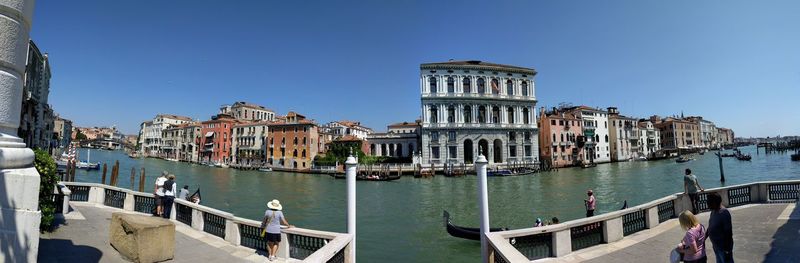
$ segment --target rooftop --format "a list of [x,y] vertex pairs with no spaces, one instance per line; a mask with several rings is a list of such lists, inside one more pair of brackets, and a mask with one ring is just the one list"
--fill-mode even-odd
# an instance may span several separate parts
[[529,74],[532,78],[537,72],[532,68],[528,68],[510,65],[499,64],[487,62],[476,60],[467,60],[465,61],[450,61],[444,62],[424,63],[420,65],[420,69],[439,69],[437,68],[446,69],[463,69],[465,68],[470,69],[494,71],[508,71],[520,73],[525,74]]

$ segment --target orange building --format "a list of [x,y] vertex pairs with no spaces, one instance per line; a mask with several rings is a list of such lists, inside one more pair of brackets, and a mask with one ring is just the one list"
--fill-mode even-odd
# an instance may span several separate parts
[[313,121],[305,119],[305,116],[290,111],[284,118],[278,118],[279,121],[269,124],[267,152],[267,163],[273,167],[300,170],[310,170],[314,159],[319,151],[318,146],[319,135],[318,126]]
[[235,124],[240,122],[228,114],[219,114],[211,118],[213,119],[201,123],[200,135],[198,147],[200,155],[199,156],[200,162],[224,163],[226,164],[232,162],[231,155],[232,129]]
[[548,111],[542,108],[538,119],[539,135],[539,150],[542,162],[549,162],[554,167],[563,167],[584,164],[583,144],[580,138],[584,136],[581,126],[582,120],[571,111],[555,109]]

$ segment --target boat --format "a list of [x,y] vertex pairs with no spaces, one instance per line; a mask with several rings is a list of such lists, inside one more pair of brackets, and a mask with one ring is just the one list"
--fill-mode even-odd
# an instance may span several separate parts
[[743,161],[751,161],[752,157],[749,155],[740,154],[736,156],[737,159]]
[[267,167],[262,167],[264,168],[260,168],[257,170],[264,172],[271,172],[272,170],[271,168]]
[[75,164],[75,168],[81,169],[92,170],[99,169],[99,163],[91,163],[90,160],[91,155],[91,151],[89,148],[87,151],[87,161],[80,161]]
[[511,171],[506,169],[496,169],[494,170],[487,170],[487,176],[491,177],[504,176],[511,176],[513,175]]
[[800,153],[795,153],[797,154],[792,154],[791,156],[791,160],[794,161],[800,161]]
[[598,164],[591,162],[593,163],[587,163],[580,166],[583,168],[587,168],[596,167],[597,165]]
[[676,159],[676,163],[684,163],[692,160],[691,158],[682,156]]
[[222,168],[228,168],[229,166],[228,164],[222,163],[215,163],[213,164],[215,167]]
[[537,172],[536,171],[536,170],[531,168],[525,167],[518,167],[520,168],[503,169],[487,170],[487,176],[490,177],[515,176],[529,175]]
[[619,210],[624,210],[628,208],[628,205],[627,200],[624,200],[624,202],[622,208]]
[[[443,214],[444,222],[446,226],[447,231],[451,236],[465,239],[474,240],[480,240],[480,228],[475,228],[458,226],[451,223],[449,213],[444,209]],[[504,231],[509,230],[506,228],[490,228],[490,232]]]
[[200,189],[198,186],[198,189],[191,195],[187,197],[187,201],[193,202],[194,203],[199,204],[201,199]]
[[[401,175],[385,176],[369,176],[357,175],[356,178],[357,181],[391,181],[395,180],[400,179]],[[344,174],[329,174],[336,179],[346,179],[346,175]]]

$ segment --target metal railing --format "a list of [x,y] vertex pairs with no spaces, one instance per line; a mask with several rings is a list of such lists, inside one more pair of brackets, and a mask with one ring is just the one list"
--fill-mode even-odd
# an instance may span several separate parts
[[[192,203],[185,200],[176,199],[174,205],[170,219],[177,223],[182,223],[197,231],[202,231],[223,239],[233,245],[246,247],[257,250],[266,251],[266,240],[260,236],[261,231],[260,222],[253,220],[237,217],[232,214],[201,205]],[[349,248],[353,239],[352,235],[346,234],[298,228],[282,229],[282,239],[278,253],[279,258],[299,260],[306,262],[353,262]],[[64,207],[68,207],[69,201],[94,203],[138,213],[152,214],[155,206],[155,199],[151,193],[144,193],[106,185],[92,183],[60,182],[71,191],[72,198],[68,198],[68,193],[63,199]]]
[[[688,194],[678,193],[640,205],[588,218],[583,218],[548,226],[486,233],[492,262],[521,262],[550,257],[562,257],[575,251],[606,243],[613,243],[638,232],[645,231],[673,218],[682,211],[692,209]],[[708,211],[707,196],[711,193],[717,193],[722,197],[723,205],[729,207],[758,203],[798,201],[800,189],[800,179],[789,181],[768,181],[710,189],[698,194],[698,208],[702,211]]]

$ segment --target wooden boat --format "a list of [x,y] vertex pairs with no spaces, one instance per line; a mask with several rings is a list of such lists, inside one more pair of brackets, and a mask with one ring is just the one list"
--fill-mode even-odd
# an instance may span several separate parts
[[589,163],[581,165],[582,168],[587,168],[596,167],[597,165],[598,164],[591,162],[593,163]]
[[[358,175],[356,177],[357,182],[358,181],[391,181],[395,180],[400,179],[400,175],[387,176],[373,177]],[[346,175],[344,174],[329,174],[336,179],[346,179]]]
[[800,161],[800,153],[795,153],[797,154],[792,154],[791,156],[791,160],[794,161]]
[[[474,240],[480,240],[480,228],[475,228],[458,226],[451,223],[449,213],[445,210],[443,213],[444,222],[446,226],[447,231],[451,236],[465,239]],[[490,228],[490,232],[504,231],[509,230],[506,228]]]
[[676,163],[683,163],[693,160],[690,158],[681,156],[677,160],[676,158]]
[[743,161],[751,161],[752,157],[749,155],[745,155],[741,154],[736,156],[737,159]]
[[264,168],[260,168],[257,170],[264,172],[271,172],[272,170],[271,168],[267,167],[262,167]]

